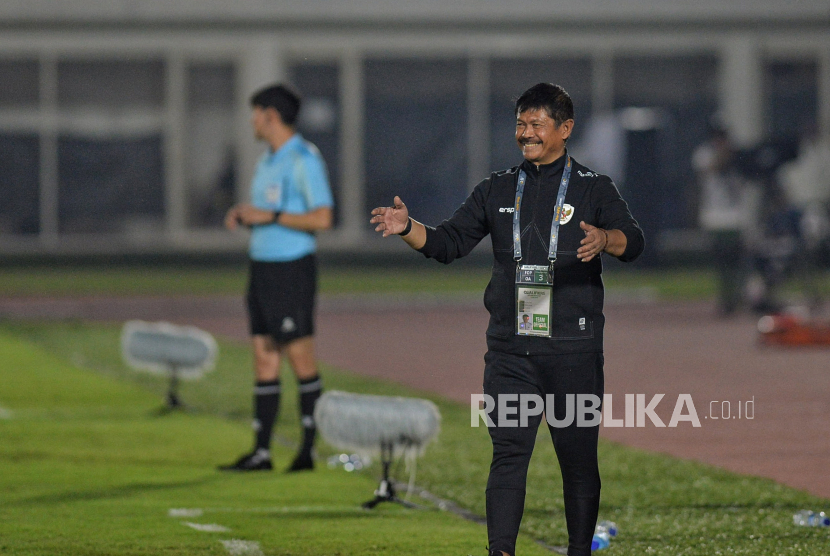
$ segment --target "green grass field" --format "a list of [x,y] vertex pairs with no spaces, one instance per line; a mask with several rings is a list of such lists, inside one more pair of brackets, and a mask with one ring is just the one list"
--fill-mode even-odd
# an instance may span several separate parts
[[[250,430],[241,420],[226,417],[243,410],[230,403],[215,408],[214,400],[227,397],[242,406],[241,385],[228,393],[203,394],[227,381],[248,383],[246,367],[240,381],[233,376],[245,363],[218,368],[212,387],[206,381],[184,391],[185,399],[192,402],[193,412],[158,415],[160,382],[149,378],[133,382],[119,365],[112,367],[112,349],[97,354],[100,340],[117,340],[117,331],[73,325],[66,327],[29,327],[0,333],[0,402],[4,410],[0,433],[0,555],[144,555],[255,554],[252,542],[266,555],[435,554],[484,553],[483,527],[438,510],[410,511],[387,503],[370,512],[359,508],[372,495],[376,482],[372,473],[351,474],[322,465],[315,473],[222,474],[214,467],[249,448]],[[293,432],[298,428],[289,400],[283,429]],[[288,466],[291,449],[276,450],[278,466]],[[545,554],[528,539],[523,539],[523,553]],[[201,515],[170,516],[171,510],[201,509]],[[224,345],[225,360],[240,352]],[[221,531],[201,531],[199,527],[225,528]],[[85,365],[77,359],[89,357]]]
[[[412,511],[385,504],[368,513],[358,505],[372,496],[377,480],[378,466],[353,474],[321,465],[314,473],[287,475],[278,472],[249,475],[221,474],[214,469],[250,447],[250,357],[247,346],[221,342],[218,367],[201,381],[182,384],[182,397],[191,409],[185,413],[157,416],[166,384],[162,378],[130,371],[120,362],[117,328],[74,322],[42,324],[0,323],[0,524],[0,554],[48,555],[232,554],[254,543],[264,555],[439,554],[484,556],[485,527],[434,509]],[[622,532],[607,551],[608,555],[827,555],[830,544],[828,530],[795,527],[790,516],[800,508],[830,508],[829,502],[769,481],[603,442],[600,451],[603,491],[600,518],[616,520]],[[443,417],[441,436],[418,463],[417,485],[480,515],[484,514],[484,488],[489,460],[489,442],[485,428],[470,429],[469,408],[429,395],[324,366],[326,388],[392,395],[418,395],[437,402]],[[519,555],[550,554],[532,541],[536,538],[556,547],[566,544],[559,474],[547,432],[541,431],[529,474],[529,489]],[[299,428],[292,380],[288,380],[278,430],[277,467],[287,466]],[[170,509],[202,509],[201,515],[170,517]],[[228,531],[206,532],[193,527],[222,526]],[[321,459],[335,452],[320,443]],[[408,478],[399,468],[398,479]]]

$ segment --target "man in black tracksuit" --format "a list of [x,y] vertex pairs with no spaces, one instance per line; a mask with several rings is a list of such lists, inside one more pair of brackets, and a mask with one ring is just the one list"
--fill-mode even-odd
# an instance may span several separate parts
[[[520,166],[492,174],[479,184],[453,216],[433,229],[411,219],[403,202],[395,196],[394,206],[373,209],[371,222],[386,236],[396,234],[426,256],[447,263],[466,255],[489,233],[495,258],[492,276],[483,298],[490,315],[484,376],[484,393],[494,398],[506,394],[554,395],[554,417],[562,421],[566,415],[566,395],[588,394],[603,398],[603,296],[601,252],[625,261],[634,260],[645,247],[642,232],[610,178],[595,173],[570,158],[564,146],[573,128],[573,106],[569,95],[559,86],[541,83],[526,91],[516,102],[516,139],[525,159]],[[493,454],[486,494],[488,532],[491,556],[515,556],[515,545],[523,511],[527,470],[542,415],[529,417],[527,426],[490,426]],[[600,485],[597,457],[598,425],[579,427],[576,420],[569,426],[549,428],[562,473],[570,556],[588,556],[599,507]],[[525,264],[537,269],[552,268],[549,311],[538,335],[528,335],[519,292],[517,269]],[[552,219],[555,211],[559,214],[558,228]]]

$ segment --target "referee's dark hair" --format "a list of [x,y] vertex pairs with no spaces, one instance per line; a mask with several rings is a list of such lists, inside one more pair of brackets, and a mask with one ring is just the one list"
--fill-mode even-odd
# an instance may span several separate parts
[[549,83],[539,83],[528,89],[515,102],[515,112],[516,116],[528,110],[536,110],[544,108],[548,114],[555,122],[557,127],[567,120],[574,118],[573,102],[569,95],[561,86]]
[[252,95],[250,102],[252,107],[269,108],[273,108],[278,112],[283,122],[289,126],[294,126],[301,106],[301,98],[299,94],[289,87],[283,84],[276,84],[263,88]]

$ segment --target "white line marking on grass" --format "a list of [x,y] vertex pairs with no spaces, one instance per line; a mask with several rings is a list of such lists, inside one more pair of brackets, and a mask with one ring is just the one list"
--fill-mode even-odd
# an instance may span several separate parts
[[11,411],[1,406],[0,407],[0,419],[11,419],[13,415]]
[[168,516],[173,518],[182,517],[199,517],[203,515],[203,510],[198,508],[172,508],[168,510]]
[[207,509],[206,512],[217,513],[275,513],[283,514],[326,513],[332,512],[345,513],[366,513],[367,510],[359,506],[285,506],[281,507],[240,508],[217,508]]
[[229,532],[232,530],[227,527],[221,525],[215,524],[201,524],[189,522],[184,522],[183,524],[192,528],[198,531],[207,532]]
[[260,546],[258,542],[233,539],[231,540],[225,540],[221,541],[225,548],[231,556],[263,556]]

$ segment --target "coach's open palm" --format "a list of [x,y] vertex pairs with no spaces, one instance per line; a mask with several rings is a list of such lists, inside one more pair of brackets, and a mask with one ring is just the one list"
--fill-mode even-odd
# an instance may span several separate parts
[[375,231],[383,233],[383,237],[401,233],[406,227],[409,217],[408,210],[406,206],[398,196],[395,196],[392,207],[380,207],[376,208],[371,211],[372,217],[369,223],[376,224]]

